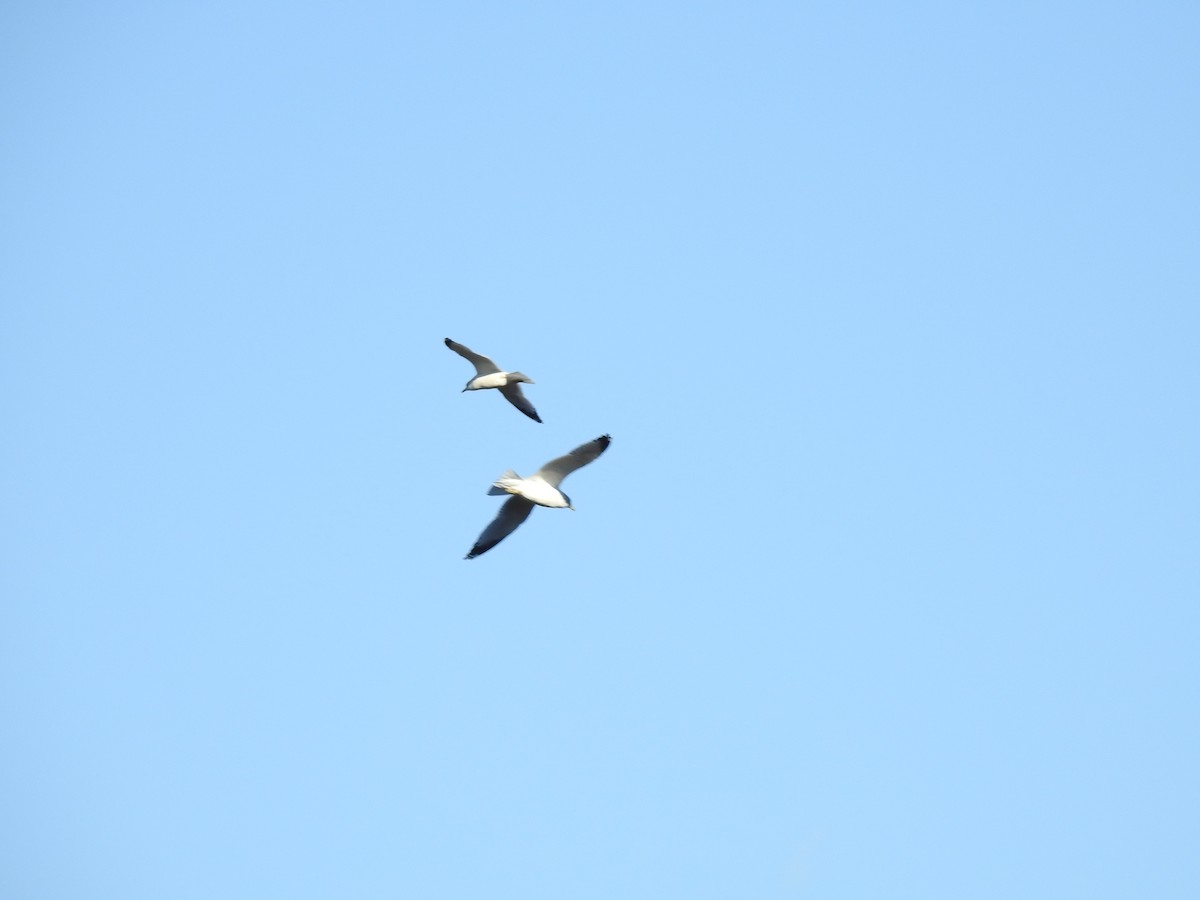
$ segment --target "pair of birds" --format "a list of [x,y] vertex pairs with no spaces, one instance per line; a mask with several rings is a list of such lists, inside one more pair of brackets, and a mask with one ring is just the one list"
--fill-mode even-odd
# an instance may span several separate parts
[[[567,475],[600,457],[612,441],[609,435],[602,435],[547,463],[528,478],[521,478],[511,469],[505,471],[487,491],[492,496],[511,495],[497,515],[481,534],[465,558],[472,559],[486,552],[504,539],[525,521],[535,505],[551,508],[574,508],[569,497],[558,488]],[[446,346],[473,364],[477,373],[464,387],[463,392],[496,388],[513,405],[528,417],[540,423],[541,419],[521,390],[521,383],[534,384],[533,380],[521,372],[505,372],[489,358],[474,352],[465,346],[446,337]]]

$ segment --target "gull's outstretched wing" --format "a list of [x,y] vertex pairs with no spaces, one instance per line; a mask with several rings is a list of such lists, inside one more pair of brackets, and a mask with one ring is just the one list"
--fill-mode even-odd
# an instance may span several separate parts
[[611,442],[610,435],[603,435],[576,448],[569,453],[550,461],[530,478],[536,477],[557,488],[563,479],[572,472],[593,461],[605,451]]
[[474,352],[464,345],[455,342],[446,337],[444,343],[452,350],[473,364],[479,376],[496,373],[502,371],[491,359]]
[[500,393],[513,405],[524,414],[537,422],[541,423],[542,421],[533,406],[524,395],[518,382],[513,382],[499,388]]
[[465,558],[472,559],[486,552],[514,531],[529,515],[534,505],[531,501],[519,495],[513,495],[503,505],[497,515],[481,534]]

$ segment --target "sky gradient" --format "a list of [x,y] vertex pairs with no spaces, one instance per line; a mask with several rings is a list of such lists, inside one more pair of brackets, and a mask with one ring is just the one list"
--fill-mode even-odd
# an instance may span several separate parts
[[[1200,893],[1198,727],[1200,340],[1200,12],[1187,3],[891,4],[74,3],[9,3],[0,15],[0,297],[0,578],[0,771],[0,895],[27,900],[422,898],[1190,898]],[[506,468],[523,474],[605,432],[612,447],[564,484],[578,511],[543,509],[484,557],[462,558],[502,502],[485,491]],[[471,368],[442,344],[448,336],[528,374],[539,425],[490,392],[460,393]]]

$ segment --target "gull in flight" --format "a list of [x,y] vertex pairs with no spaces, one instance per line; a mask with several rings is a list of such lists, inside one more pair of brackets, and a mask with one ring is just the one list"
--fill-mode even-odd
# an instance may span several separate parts
[[510,469],[500,476],[488,491],[489,495],[511,495],[495,518],[483,531],[465,558],[472,559],[486,552],[514,531],[529,515],[535,504],[547,507],[574,509],[568,496],[559,490],[559,485],[566,476],[593,461],[603,453],[612,441],[609,435],[603,435],[578,447],[566,454],[550,461],[528,478],[522,478]]
[[535,384],[532,379],[520,372],[505,372],[489,358],[476,353],[464,346],[446,337],[445,342],[446,346],[473,364],[477,374],[466,385],[463,391],[472,391],[491,388],[498,388],[503,396],[520,411],[537,422],[542,422],[534,407],[523,394],[519,383]]

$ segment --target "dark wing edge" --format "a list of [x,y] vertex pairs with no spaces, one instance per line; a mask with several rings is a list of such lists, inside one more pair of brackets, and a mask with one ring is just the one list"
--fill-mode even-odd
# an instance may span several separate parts
[[458,343],[449,338],[445,338],[444,342],[447,347],[470,362],[477,369],[477,375],[489,374],[502,370],[489,358],[473,351],[464,345]]
[[472,559],[488,551],[503,540],[525,521],[534,506],[533,502],[519,495],[513,495],[505,502],[496,516],[483,531],[464,559]]
[[503,386],[499,388],[500,393],[515,407],[524,414],[538,423],[543,423],[533,406],[523,393],[519,383],[514,382]]
[[612,440],[610,435],[605,434],[574,449],[568,453],[552,460],[544,465],[535,475],[541,478],[552,486],[557,487],[566,476],[595,460],[607,449]]

